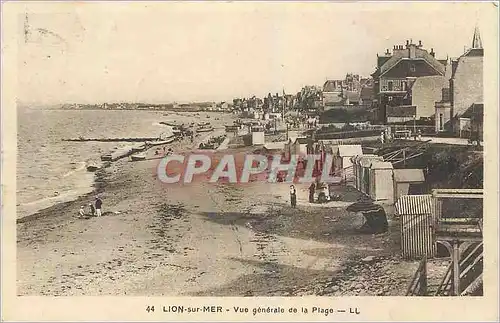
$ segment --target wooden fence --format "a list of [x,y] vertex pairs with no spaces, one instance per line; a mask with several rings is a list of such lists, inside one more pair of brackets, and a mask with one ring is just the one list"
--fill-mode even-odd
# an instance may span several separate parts
[[423,296],[427,295],[427,258],[425,257],[420,261],[419,266],[414,275],[407,289],[406,296]]

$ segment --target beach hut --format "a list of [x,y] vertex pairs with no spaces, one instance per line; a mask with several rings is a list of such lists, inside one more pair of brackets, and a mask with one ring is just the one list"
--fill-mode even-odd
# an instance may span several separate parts
[[369,178],[369,196],[375,201],[384,201],[389,203],[393,203],[393,183],[392,179],[393,175],[393,168],[392,163],[377,160],[373,160],[370,166],[369,173],[370,173]]
[[334,166],[335,172],[340,171],[344,175],[343,178],[352,177],[353,172],[352,169],[352,165],[351,158],[355,156],[363,154],[361,145],[338,145],[334,153]]
[[265,143],[265,134],[263,129],[261,128],[263,127],[252,127],[252,145],[264,145]]
[[418,185],[424,183],[425,181],[424,173],[422,169],[394,169],[393,174],[394,200],[397,201],[401,196],[409,194],[410,186],[413,185]]
[[435,220],[433,197],[430,195],[404,195],[400,197],[395,205],[396,211],[396,215],[400,217],[401,229],[401,238],[402,256],[406,259],[420,259],[425,256],[432,259],[436,254],[437,248],[435,238]]
[[359,190],[363,193],[370,195],[370,169],[372,162],[377,161],[383,161],[383,157],[382,156],[370,155],[363,155],[358,159],[359,166],[358,171],[359,169],[360,184],[360,188]]
[[366,154],[364,155],[359,155],[351,157],[352,169],[353,167],[354,184],[355,188],[361,191],[363,177],[362,179],[362,167],[360,163],[361,158],[366,158],[373,157],[377,160],[382,160],[382,158],[377,155],[371,154]]
[[288,141],[285,146],[285,157],[288,161],[289,160],[291,155],[301,156],[305,156],[307,153],[307,149],[308,139],[305,137],[292,137],[287,140]]

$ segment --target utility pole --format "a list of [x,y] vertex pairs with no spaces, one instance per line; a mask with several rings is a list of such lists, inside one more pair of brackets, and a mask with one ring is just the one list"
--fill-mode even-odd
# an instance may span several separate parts
[[413,132],[415,140],[416,140],[417,136],[416,131],[416,111],[413,117]]

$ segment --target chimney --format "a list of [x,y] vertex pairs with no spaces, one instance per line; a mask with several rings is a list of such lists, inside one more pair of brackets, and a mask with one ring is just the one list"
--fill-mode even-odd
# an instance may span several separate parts
[[406,39],[406,48],[408,48],[409,44],[410,44],[408,39],[407,41]]
[[422,47],[422,42],[420,39],[419,42],[418,46],[419,48]]
[[385,55],[390,55],[390,53],[389,49],[386,49],[386,51]]
[[435,57],[435,53],[433,49],[434,48],[431,48],[430,55],[434,57]]
[[396,45],[394,45],[393,50],[396,50],[397,49]]

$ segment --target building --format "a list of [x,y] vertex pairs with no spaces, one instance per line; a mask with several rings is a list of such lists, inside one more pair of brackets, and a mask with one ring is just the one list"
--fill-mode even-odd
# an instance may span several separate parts
[[475,138],[476,135],[478,140],[483,140],[483,125],[484,111],[483,104],[477,104],[473,103],[459,118],[458,127],[458,134],[460,137],[471,138]]
[[360,92],[359,105],[369,107],[371,107],[372,104],[374,99],[374,90],[373,85],[371,86],[363,86]]
[[298,158],[302,158],[306,156],[307,154],[307,146],[310,139],[306,137],[289,137],[289,138],[285,145],[284,150],[284,154],[285,160],[290,160],[292,155],[298,156],[296,157]]
[[386,122],[389,123],[402,123],[414,120],[416,113],[416,106],[410,105],[402,105],[398,106],[388,106],[386,109]]
[[457,59],[452,61],[452,75],[449,82],[450,90],[450,109],[451,127],[455,135],[460,135],[466,129],[461,126],[467,127],[467,123],[461,122],[460,118],[475,104],[481,104],[481,111],[483,100],[483,58],[484,52],[480,36],[479,29],[475,27],[472,43],[472,48],[468,49],[464,54]]
[[372,75],[374,82],[375,102],[378,109],[378,120],[387,124],[387,115],[388,107],[401,107],[401,115],[391,115],[396,118],[408,116],[408,112],[402,112],[405,108],[414,109],[414,118],[419,119],[423,117],[430,117],[435,114],[434,104],[441,99],[441,90],[446,87],[446,74],[447,60],[439,60],[435,58],[435,53],[433,49],[429,51],[424,49],[421,40],[417,45],[407,40],[405,46],[401,45],[395,45],[392,53],[387,50],[385,54],[381,56],[377,56],[377,69]]
[[[482,133],[483,95],[483,55],[484,53],[478,28],[476,27],[473,37],[472,44],[472,48],[468,49],[463,55],[458,58],[451,61],[451,74],[449,80],[449,87],[443,89],[441,99],[435,103],[435,128],[436,132],[444,132],[453,133],[458,136],[470,136],[472,128],[479,129]],[[471,125],[471,118],[474,120]]]
[[342,80],[328,80],[324,83],[322,92],[323,100],[323,106],[326,107],[334,106],[338,105],[342,105]]
[[398,201],[400,197],[406,195],[410,194],[414,194],[416,192],[410,192],[410,188],[412,188],[416,185],[421,185],[425,182],[425,178],[424,173],[422,169],[394,169],[393,173],[394,197],[394,201]]
[[369,173],[370,173],[369,180],[369,195],[372,200],[377,201],[383,201],[387,203],[393,203],[393,187],[392,182],[393,170],[393,166],[390,162],[378,161],[373,161],[370,166]]
[[436,133],[445,132],[452,132],[451,122],[450,124],[451,115],[450,88],[443,88],[442,91],[442,95],[441,100],[435,103],[435,129]]

